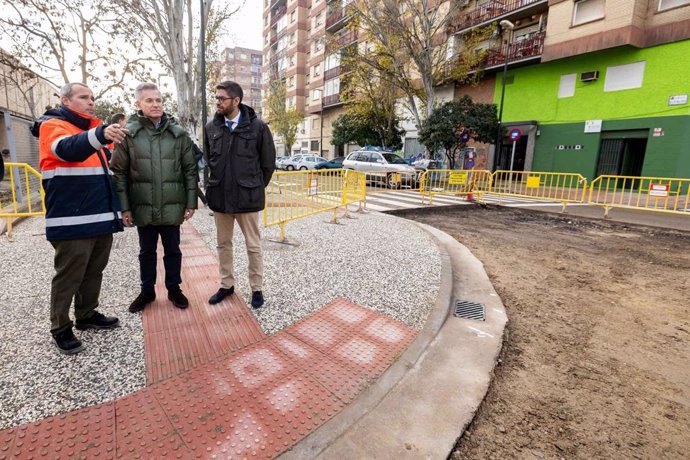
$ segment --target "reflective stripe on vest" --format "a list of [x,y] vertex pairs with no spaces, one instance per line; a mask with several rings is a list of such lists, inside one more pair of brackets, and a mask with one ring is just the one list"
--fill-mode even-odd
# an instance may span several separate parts
[[[68,226],[110,221],[112,221],[114,216],[113,212],[109,212],[105,213],[87,215],[63,217],[47,218],[45,219],[46,227]],[[118,210],[117,217],[121,219],[121,214]]]
[[[80,176],[101,175],[105,174],[103,167],[99,166],[100,167],[58,167],[52,170],[41,171],[42,177],[44,179],[50,179],[57,176]],[[109,170],[107,172],[110,176],[113,173]]]

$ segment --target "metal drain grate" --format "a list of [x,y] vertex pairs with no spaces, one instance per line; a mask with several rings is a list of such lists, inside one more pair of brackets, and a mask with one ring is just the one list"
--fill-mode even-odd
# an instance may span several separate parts
[[484,321],[485,319],[485,306],[479,303],[461,300],[457,300],[455,304],[454,312],[454,316],[461,318],[473,320]]

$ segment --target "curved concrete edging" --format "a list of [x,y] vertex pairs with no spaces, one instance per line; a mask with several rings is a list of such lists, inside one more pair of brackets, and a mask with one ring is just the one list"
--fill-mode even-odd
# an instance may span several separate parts
[[[351,404],[281,457],[288,459],[335,458],[447,458],[458,438],[473,418],[488,389],[495,363],[501,348],[504,329],[507,319],[503,305],[484,270],[483,265],[469,250],[447,234],[427,225],[416,223],[433,237],[440,250],[442,268],[439,295],[423,329],[417,338],[389,369]],[[450,316],[452,303],[456,298],[484,303],[487,314],[486,322],[471,321]]]

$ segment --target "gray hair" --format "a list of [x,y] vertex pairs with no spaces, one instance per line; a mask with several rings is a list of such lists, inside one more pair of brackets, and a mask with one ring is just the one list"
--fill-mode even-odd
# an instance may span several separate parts
[[135,98],[136,100],[140,100],[143,91],[146,90],[155,90],[159,91],[159,89],[157,85],[153,83],[141,83],[136,87],[135,92]]
[[62,97],[71,98],[71,97],[73,93],[73,88],[76,86],[80,86],[84,87],[88,89],[88,87],[86,84],[78,82],[73,82],[75,83],[69,83],[65,85],[60,89],[59,95],[62,99]]

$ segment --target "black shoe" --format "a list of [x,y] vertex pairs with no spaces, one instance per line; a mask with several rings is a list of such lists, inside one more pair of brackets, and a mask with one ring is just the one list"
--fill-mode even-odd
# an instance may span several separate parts
[[232,287],[228,289],[224,288],[221,287],[214,295],[210,297],[209,301],[209,304],[216,304],[220,302],[225,298],[233,294],[234,292],[234,286],[232,286]]
[[113,329],[119,326],[119,322],[118,318],[114,317],[110,317],[106,316],[99,312],[95,312],[92,316],[86,319],[76,320],[75,326],[78,330],[93,329]]
[[168,290],[168,299],[172,301],[173,305],[178,308],[183,309],[187,308],[189,305],[188,299],[185,296],[180,289]]
[[146,306],[148,304],[154,301],[156,297],[155,292],[142,291],[132,303],[129,307],[129,312],[134,313],[142,311]]
[[264,303],[264,299],[263,295],[261,291],[254,291],[252,295],[251,306],[256,309],[262,307]]
[[69,355],[78,353],[84,349],[82,342],[74,336],[73,332],[71,327],[63,331],[53,335],[53,339],[57,348],[62,354]]

